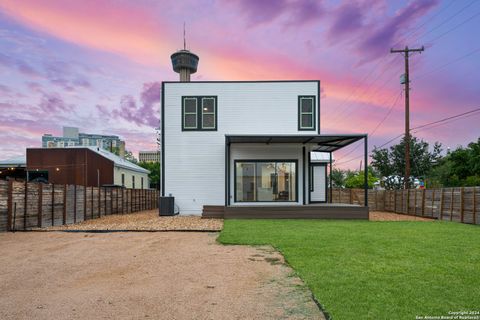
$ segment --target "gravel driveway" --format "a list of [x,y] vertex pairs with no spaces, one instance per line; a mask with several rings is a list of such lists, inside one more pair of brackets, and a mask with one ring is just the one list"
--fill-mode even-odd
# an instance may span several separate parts
[[224,246],[216,243],[217,233],[96,233],[30,233],[5,233],[0,235],[0,319],[323,319],[309,292],[298,278],[293,275],[291,269],[283,264],[282,256],[267,247],[256,248],[245,246]]

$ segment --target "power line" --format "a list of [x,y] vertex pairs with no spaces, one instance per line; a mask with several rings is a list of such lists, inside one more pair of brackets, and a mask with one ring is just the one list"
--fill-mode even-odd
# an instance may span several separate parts
[[[376,131],[384,122],[386,120],[393,110],[402,94],[402,92],[400,92],[399,95],[397,95],[394,101],[390,107],[388,111],[385,115],[383,119],[378,123],[374,130],[372,130],[369,134],[369,136],[372,136]],[[342,157],[343,158],[347,157],[349,155],[359,148],[362,144],[361,143],[357,143],[357,145],[351,150]]]
[[[462,120],[456,118],[461,118],[465,119],[467,115],[472,115],[480,111],[480,107],[475,108],[475,109],[465,112],[451,116],[438,120],[421,125],[415,127],[411,129],[411,131],[415,130],[420,131],[419,129],[429,128],[431,126],[437,127],[438,126],[443,125],[454,120]],[[382,148],[390,143],[405,135],[403,133],[398,135],[379,146],[375,146],[369,153],[369,156],[373,150]],[[348,163],[363,157],[363,154],[343,162],[335,163],[338,165]]]
[[434,38],[427,41],[426,41],[427,43],[436,41],[437,40],[442,37],[455,30],[461,26],[465,24],[474,18],[480,15],[480,12],[478,12],[472,16],[466,20],[465,20],[441,34]]
[[475,109],[465,112],[455,115],[445,118],[435,121],[418,126],[411,129],[412,131],[427,127],[433,125],[440,123],[446,122],[446,121],[460,117],[478,112],[480,111],[480,107],[475,108]]
[[434,73],[450,65],[458,62],[470,56],[476,54],[474,53],[480,52],[480,48],[478,48],[462,56],[452,60],[442,65],[436,67],[417,76],[413,78],[415,80],[423,77],[429,74]]
[[477,1],[478,0],[473,0],[463,7],[458,11],[441,22],[436,26],[422,34],[417,37],[416,36],[416,40],[420,39],[424,37],[429,34],[438,29],[445,24],[450,21],[461,13]]

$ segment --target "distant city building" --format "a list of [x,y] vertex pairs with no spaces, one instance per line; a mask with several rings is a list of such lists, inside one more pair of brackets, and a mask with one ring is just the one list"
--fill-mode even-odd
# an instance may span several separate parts
[[160,151],[140,151],[139,154],[139,162],[160,162]]
[[57,137],[50,134],[44,134],[42,137],[42,148],[60,148],[76,146],[90,146],[99,147],[114,153],[118,153],[119,156],[124,157],[125,153],[125,141],[121,140],[118,136],[112,135],[104,135],[83,133],[79,133],[79,129],[75,127],[63,127],[63,137]]

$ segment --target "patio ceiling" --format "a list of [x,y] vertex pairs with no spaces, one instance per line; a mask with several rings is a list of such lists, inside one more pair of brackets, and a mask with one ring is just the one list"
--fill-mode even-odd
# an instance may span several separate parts
[[267,144],[274,143],[290,143],[313,144],[318,145],[312,151],[325,152],[333,152],[351,144],[366,137],[366,134],[347,134],[343,135],[226,135],[226,144],[237,143],[263,143]]

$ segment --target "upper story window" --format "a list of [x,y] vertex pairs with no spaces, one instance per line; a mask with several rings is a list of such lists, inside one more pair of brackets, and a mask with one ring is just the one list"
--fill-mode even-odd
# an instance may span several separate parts
[[209,131],[217,131],[217,97],[211,96],[196,96],[194,97],[182,97],[182,131],[196,131],[200,130]]
[[315,96],[299,96],[298,101],[299,106],[298,107],[298,130],[316,130],[315,111]]

